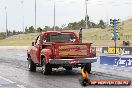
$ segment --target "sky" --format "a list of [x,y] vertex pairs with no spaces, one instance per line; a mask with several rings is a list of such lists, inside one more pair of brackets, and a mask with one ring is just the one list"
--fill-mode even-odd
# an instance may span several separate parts
[[[70,22],[80,21],[82,18],[83,20],[86,14],[85,7],[85,0],[37,0],[37,27],[41,27],[43,28],[46,26],[53,26],[54,24],[54,1],[55,1],[56,15],[56,25],[61,27],[62,25],[66,25]],[[0,33],[1,31],[5,32],[6,26],[5,28],[6,20],[6,10],[7,12],[7,25],[8,29],[12,31],[13,30],[22,31],[23,29],[23,17],[24,19],[24,27],[34,26],[35,21],[34,23],[35,15],[34,17],[35,0],[4,0],[0,0]],[[119,19],[123,20],[132,17],[132,0],[88,0],[87,5],[88,14],[90,18],[90,21],[98,23],[100,19],[102,19],[106,22],[110,20],[108,19]],[[7,8],[5,11],[5,7]],[[22,3],[23,1],[23,5]]]

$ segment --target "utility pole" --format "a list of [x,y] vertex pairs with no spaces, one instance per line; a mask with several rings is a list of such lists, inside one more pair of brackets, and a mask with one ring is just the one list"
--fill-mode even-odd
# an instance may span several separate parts
[[22,6],[22,26],[23,34],[25,32],[24,25],[24,11],[23,13],[24,9],[23,8],[24,8],[23,4],[23,0],[21,2]]
[[8,33],[7,22],[7,7],[5,7],[6,19],[5,18],[6,22],[6,39],[8,37]]
[[55,0],[54,1],[54,32],[56,29],[55,30],[56,23],[55,25],[56,19],[55,17],[56,15],[55,3]]
[[85,0],[86,10],[86,16],[85,17],[86,21],[85,19],[86,23],[86,30],[88,27],[88,20],[87,15],[88,17],[87,10],[87,1],[89,0]]
[[108,15],[107,13],[107,20],[106,18],[107,22],[106,26],[107,32],[109,29],[109,22],[108,18],[109,20]]
[[35,1],[35,32],[36,30],[36,14],[37,16],[36,11],[37,13],[36,9],[37,11],[36,7],[37,9],[36,4],[36,0]]

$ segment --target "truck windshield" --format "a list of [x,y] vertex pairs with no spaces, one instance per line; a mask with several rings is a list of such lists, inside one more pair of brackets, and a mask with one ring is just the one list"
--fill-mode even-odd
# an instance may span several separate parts
[[59,33],[55,34],[47,34],[45,37],[45,41],[48,42],[70,42],[74,40],[75,41],[73,34],[69,33]]

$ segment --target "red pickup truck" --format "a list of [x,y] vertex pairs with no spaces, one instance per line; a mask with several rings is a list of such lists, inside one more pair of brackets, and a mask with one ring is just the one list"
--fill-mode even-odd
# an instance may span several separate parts
[[32,42],[32,46],[27,50],[27,55],[28,65],[29,71],[36,71],[36,67],[42,67],[42,72],[43,70],[44,75],[47,75],[51,73],[52,72],[52,68],[57,68],[62,67],[66,69],[67,70],[72,70],[72,68],[79,67],[86,67],[85,69],[89,74],[91,70],[91,63],[96,62],[97,60],[96,54],[92,52],[91,48],[91,44],[93,43],[81,43],[80,41],[74,32],[62,32],[52,31],[50,32],[43,32],[37,37],[35,42]]

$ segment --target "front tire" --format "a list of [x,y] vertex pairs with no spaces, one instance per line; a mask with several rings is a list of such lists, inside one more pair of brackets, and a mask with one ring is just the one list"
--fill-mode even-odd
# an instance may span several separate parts
[[43,61],[42,71],[44,75],[48,75],[51,74],[52,70],[52,68],[50,64],[46,64],[46,63],[45,59],[41,60]]
[[36,72],[36,64],[34,64],[34,63],[30,57],[28,59],[28,67],[29,71],[34,72]]

